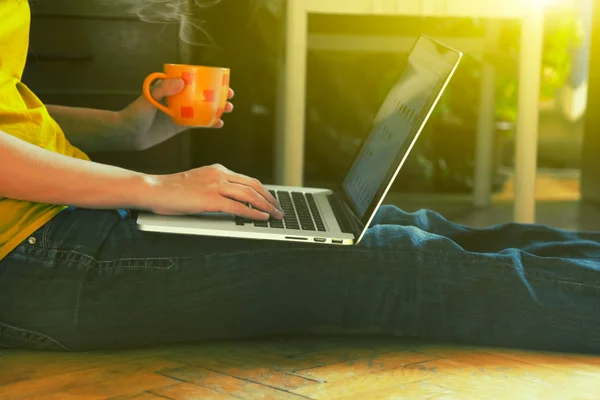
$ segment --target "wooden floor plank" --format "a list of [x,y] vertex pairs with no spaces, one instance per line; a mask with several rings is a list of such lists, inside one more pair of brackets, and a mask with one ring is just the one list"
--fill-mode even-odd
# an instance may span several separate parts
[[146,358],[122,362],[106,362],[106,364],[100,367],[95,367],[88,369],[80,369],[76,371],[58,374],[33,380],[25,380],[6,385],[0,386],[0,399],[10,398],[15,400],[22,399],[29,399],[38,396],[44,396],[54,393],[70,393],[71,390],[83,386],[92,385],[98,383],[110,382],[114,379],[142,373],[153,372],[162,369],[166,369],[180,367],[186,365],[179,362],[160,358]]
[[[35,352],[15,351],[11,354],[2,358],[0,365],[0,385],[4,385],[13,382],[50,376],[85,368],[89,366],[100,365],[112,359],[110,356],[101,356],[82,354]],[[82,362],[86,359],[86,365]]]
[[[419,381],[406,384],[399,383],[395,385],[390,385],[389,387],[377,390],[370,390],[367,392],[357,392],[345,397],[337,397],[335,400],[414,400],[449,399],[455,400],[459,399],[464,400],[469,400],[469,397],[458,397],[455,392],[439,386],[430,384],[426,381]],[[476,398],[476,400],[480,400],[480,398]]]
[[570,374],[592,375],[597,376],[600,372],[600,360],[596,363],[591,363],[584,361],[581,357],[571,356],[566,356],[562,354],[542,353],[534,353],[519,351],[498,351],[492,354],[495,354],[510,360],[514,360],[526,363],[538,367],[549,368],[557,371],[566,372]]
[[[527,380],[539,384],[550,384],[563,374],[550,369],[519,360],[515,360],[493,354],[485,353],[460,353],[448,359],[450,361],[446,365],[460,366],[462,368],[466,365],[479,369],[481,371],[485,370],[498,372],[503,375]],[[440,367],[439,363],[436,368]]]
[[316,381],[288,373],[265,368],[254,368],[250,369],[244,368],[239,368],[235,369],[229,369],[227,373],[230,376],[283,390],[291,390],[311,385],[317,383]]
[[369,348],[354,346],[337,347],[327,348],[319,351],[306,353],[293,357],[295,359],[311,363],[315,366],[323,366],[367,358],[374,358],[384,353],[390,352],[389,350],[384,348]]
[[[536,369],[534,365],[530,368],[538,377],[534,380],[520,374],[513,374],[509,371],[500,371],[493,367],[496,363],[470,363],[446,359],[409,366],[408,368],[422,369],[434,372],[435,376],[427,380],[431,383],[444,387],[460,393],[468,394],[472,396],[480,396],[485,393],[494,393],[494,397],[506,399],[513,395],[515,399],[527,400],[531,399],[564,398],[557,397],[559,392],[563,395],[563,388],[575,385],[586,389],[580,395],[589,391],[599,389],[595,392],[600,394],[600,376],[593,378],[588,378],[567,376],[551,369]],[[587,381],[575,381],[578,379],[587,379]]]
[[270,353],[260,352],[253,349],[246,349],[242,351],[228,352],[217,350],[211,353],[198,353],[191,351],[179,354],[174,354],[169,358],[187,364],[197,366],[224,373],[228,373],[233,370],[245,369],[266,368],[278,371],[286,372],[311,368],[320,365],[310,361],[286,357]]
[[153,348],[132,351],[114,352],[89,352],[63,353],[14,350],[0,361],[0,386],[14,382],[48,377],[104,365],[108,363],[113,364],[151,358],[161,354],[167,354],[171,352],[170,348]]
[[252,349],[259,352],[275,354],[287,357],[295,357],[305,353],[317,352],[334,347],[343,347],[350,341],[346,340],[338,340],[338,338],[326,338],[326,340],[321,340],[324,338],[305,338],[286,337],[282,338],[275,338],[267,340],[259,340],[247,342],[242,342],[242,346],[247,349]]
[[430,383],[456,391],[458,393],[457,398],[461,398],[461,395],[478,396],[483,399],[493,395],[494,399],[527,400],[553,399],[560,400],[587,400],[598,399],[598,393],[597,388],[581,387],[574,384],[567,387],[557,387],[554,385],[525,385],[509,380],[496,379],[489,376],[454,376],[447,375],[428,380]]
[[[596,356],[585,355],[577,354],[561,354],[561,357],[565,358],[570,361],[575,362],[579,365],[588,366],[600,366],[600,357]],[[510,358],[510,355],[507,355],[507,358]]]
[[112,397],[108,399],[110,400],[162,400],[169,399],[166,397],[158,395],[148,392],[143,392],[137,394],[131,395],[127,395]]
[[43,400],[114,400],[205,399],[209,400],[254,399],[298,400],[303,399],[346,400],[428,399],[449,400],[492,399],[521,400],[598,400],[600,391],[600,357],[580,355],[529,352],[518,350],[466,346],[430,345],[387,338],[311,337],[178,345],[118,352],[67,353],[30,352],[3,350],[0,354],[0,400]]
[[154,389],[149,393],[173,400],[194,400],[198,399],[207,400],[234,400],[238,398],[226,393],[216,391],[200,386],[187,383],[182,383],[157,389]]
[[354,378],[362,375],[379,372],[387,369],[391,369],[410,364],[420,363],[437,359],[436,357],[428,354],[410,351],[404,352],[394,352],[381,354],[346,362],[341,362],[320,367],[295,372],[296,375],[320,381],[332,382],[343,379]]
[[292,392],[311,398],[324,399],[336,399],[340,397],[345,397],[353,395],[357,393],[368,393],[372,391],[377,391],[400,385],[418,381],[425,380],[431,376],[432,372],[427,370],[411,369],[400,367],[373,373],[367,374],[335,381],[335,385],[326,382],[293,390]]
[[300,400],[300,397],[286,391],[271,387],[266,386],[199,367],[186,367],[162,372],[163,375],[181,381],[204,387],[219,392],[245,399],[261,399],[268,400],[272,399],[293,400]]
[[102,400],[125,395],[132,395],[167,386],[178,384],[178,381],[155,373],[137,373],[139,374],[127,375],[88,385],[84,385],[58,393],[50,394],[43,394],[36,396],[29,397],[28,400],[63,400],[79,399]]

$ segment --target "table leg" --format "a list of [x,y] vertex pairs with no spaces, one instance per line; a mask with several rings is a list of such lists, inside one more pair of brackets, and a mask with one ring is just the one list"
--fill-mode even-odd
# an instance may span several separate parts
[[515,143],[516,147],[515,168],[515,189],[514,216],[515,222],[524,223],[535,223],[535,189],[537,164],[540,88],[542,60],[544,21],[543,8],[532,7],[532,11],[524,18],[521,37],[519,76],[518,116]]
[[274,169],[275,184],[294,186],[301,186],[303,182],[305,135],[306,85],[306,72],[308,31],[307,27],[308,11],[306,0],[288,0],[286,4],[285,55],[279,79],[279,96],[274,154]]

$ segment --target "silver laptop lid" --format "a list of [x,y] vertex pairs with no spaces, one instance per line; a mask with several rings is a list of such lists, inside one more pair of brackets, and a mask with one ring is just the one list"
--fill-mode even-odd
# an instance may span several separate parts
[[357,239],[357,244],[361,240],[396,177],[406,160],[431,114],[452,77],[462,57],[462,53],[452,49],[424,35],[418,38],[409,55],[407,66],[385,100],[372,125],[372,130],[362,144],[342,184],[341,192],[344,200],[360,222],[362,231]]

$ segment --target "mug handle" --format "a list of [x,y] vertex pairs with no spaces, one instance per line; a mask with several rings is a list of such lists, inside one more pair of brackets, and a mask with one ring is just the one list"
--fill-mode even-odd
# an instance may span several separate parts
[[166,74],[161,72],[156,72],[158,73],[153,73],[148,76],[145,80],[143,86],[143,94],[147,101],[160,110],[171,117],[174,117],[174,112],[170,109],[165,106],[154,99],[151,93],[150,89],[153,82],[158,79],[167,79],[169,78]]

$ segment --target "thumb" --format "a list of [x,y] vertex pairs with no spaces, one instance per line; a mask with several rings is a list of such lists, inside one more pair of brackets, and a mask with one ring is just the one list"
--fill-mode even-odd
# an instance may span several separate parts
[[166,79],[161,81],[151,89],[152,96],[156,101],[160,101],[165,97],[173,96],[181,92],[185,86],[185,82],[181,79],[176,78],[172,79]]

